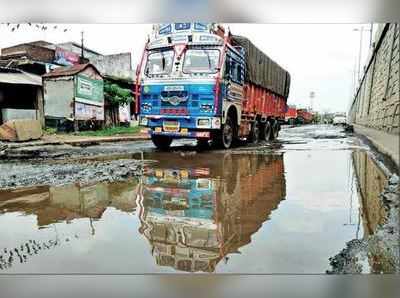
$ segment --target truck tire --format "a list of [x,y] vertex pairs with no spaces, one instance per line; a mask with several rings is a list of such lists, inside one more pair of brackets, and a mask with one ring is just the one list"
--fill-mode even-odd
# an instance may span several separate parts
[[172,138],[167,136],[157,135],[153,135],[152,134],[151,139],[153,143],[156,147],[158,149],[164,151],[168,150],[172,142]]
[[234,129],[233,125],[234,125],[230,117],[228,116],[224,125],[223,124],[221,130],[216,133],[213,137],[213,143],[218,147],[225,149],[229,149],[232,145],[234,137]]
[[266,141],[270,140],[271,132],[272,131],[270,121],[269,123],[268,121],[263,124],[262,123],[260,134],[260,138],[265,141]]
[[249,138],[250,143],[255,144],[257,144],[259,142],[260,136],[260,131],[259,126],[257,121],[255,121],[252,126],[250,133]]
[[274,140],[278,138],[280,127],[279,129],[279,124],[275,119],[274,122],[272,124],[272,128],[270,136],[270,140]]

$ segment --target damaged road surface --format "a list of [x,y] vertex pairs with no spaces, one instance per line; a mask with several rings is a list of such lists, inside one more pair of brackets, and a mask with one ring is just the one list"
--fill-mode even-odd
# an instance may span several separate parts
[[328,125],[306,125],[298,127],[283,127],[278,140],[274,142],[240,146],[230,150],[201,150],[191,141],[183,140],[175,143],[169,152],[156,151],[148,141],[99,144],[87,147],[61,146],[4,148],[0,168],[0,266],[0,273],[128,273],[133,274],[150,273],[205,272],[230,273],[388,273],[399,272],[399,178],[395,167],[355,135],[344,133],[341,128]]

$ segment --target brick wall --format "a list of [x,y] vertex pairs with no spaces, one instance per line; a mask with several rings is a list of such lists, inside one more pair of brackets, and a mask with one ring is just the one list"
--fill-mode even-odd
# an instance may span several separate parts
[[400,132],[399,124],[400,120],[400,33],[400,24],[389,24],[381,25],[377,33],[375,40],[375,48],[370,57],[360,85],[356,93],[349,111],[349,122],[396,134]]
[[39,46],[28,44],[23,44],[19,45],[7,48],[3,48],[1,53],[3,57],[21,56],[25,56],[33,60],[52,63],[54,59],[54,50],[49,49],[41,46]]

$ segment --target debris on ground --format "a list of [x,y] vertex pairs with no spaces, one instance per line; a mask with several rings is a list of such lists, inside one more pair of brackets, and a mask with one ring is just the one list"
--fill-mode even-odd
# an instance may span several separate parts
[[[399,178],[396,174],[392,174],[380,197],[387,212],[387,216],[383,224],[377,228],[374,234],[362,239],[354,239],[346,243],[346,246],[340,253],[329,259],[332,269],[325,272],[329,274],[343,274],[366,273],[400,273],[400,244],[399,240],[400,230],[400,217],[399,213],[400,201],[400,185]],[[374,262],[365,267],[371,268],[372,272],[365,272],[364,264],[368,264],[370,259]]]
[[141,176],[143,167],[141,160],[124,159],[119,160],[82,162],[50,164],[43,164],[39,166],[37,163],[26,163],[22,164],[6,163],[1,165],[0,178],[0,188],[4,189],[36,185],[64,185],[74,183],[78,183],[84,185],[95,182],[110,182],[124,180],[130,177]]
[[14,142],[15,141],[23,141],[40,139],[43,134],[40,122],[39,120],[25,119],[20,119],[16,120],[10,120],[6,122],[0,126],[0,140],[10,141]]

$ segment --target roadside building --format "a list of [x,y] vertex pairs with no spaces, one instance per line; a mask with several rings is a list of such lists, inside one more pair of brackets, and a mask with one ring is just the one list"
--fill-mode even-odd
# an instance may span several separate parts
[[54,59],[54,50],[51,43],[44,41],[34,41],[36,42],[25,43],[1,49],[0,66],[20,69],[33,74],[41,75],[58,66],[53,63]]
[[[122,123],[128,125],[134,113],[134,97],[132,92],[135,80],[135,74],[132,67],[131,53],[121,53],[108,55],[104,55],[86,47],[82,47],[79,43],[71,42],[67,42],[56,44],[41,40],[20,44],[2,49],[0,57],[0,66],[6,66],[10,68],[20,69],[33,74],[44,75],[60,67],[89,63],[94,66],[106,81],[104,85],[112,84],[124,92],[129,92],[131,97],[129,101],[119,105],[116,100],[109,101],[109,97],[105,99],[104,108],[104,124],[108,126],[120,125]],[[54,120],[51,115],[46,115],[46,123],[50,125],[57,125],[64,121],[59,119],[58,124]]]
[[88,63],[91,59],[102,55],[96,51],[83,47],[84,58],[81,57],[82,52],[81,47],[79,44],[72,42],[68,42],[60,44],[56,44],[41,40],[16,45],[1,49],[0,66],[16,68],[39,75],[43,75],[60,66],[67,66],[85,63]]
[[81,64],[65,67],[60,67],[43,76],[44,104],[44,114],[46,122],[46,126],[56,127],[61,130],[71,128],[73,123],[74,131],[80,128],[104,126],[104,95],[103,78],[99,71],[91,63]]
[[[8,68],[0,67],[0,125],[2,125],[0,129],[0,139],[7,140],[25,140],[41,137],[41,127],[44,123],[43,108],[43,102],[42,81],[40,76],[27,73],[21,70]],[[24,131],[20,131],[20,135],[18,137],[19,125],[29,128],[29,131],[23,128]],[[15,125],[15,120],[22,120],[17,122],[17,128]],[[34,127],[35,131],[32,130]]]
[[[80,56],[82,53],[82,48],[81,44],[74,42],[63,42],[65,43],[60,43],[56,45],[59,48],[63,49],[69,53],[73,53]],[[91,62],[94,58],[103,56],[102,54],[92,49],[86,48],[88,47],[83,46],[83,56]]]

